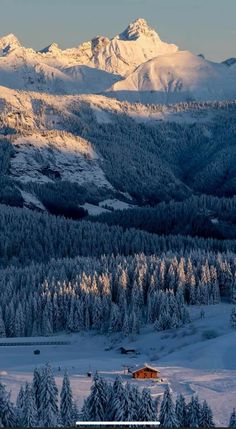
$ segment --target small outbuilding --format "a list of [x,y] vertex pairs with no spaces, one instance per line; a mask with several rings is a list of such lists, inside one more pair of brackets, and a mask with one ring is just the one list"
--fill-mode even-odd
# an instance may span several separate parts
[[138,379],[155,379],[159,378],[160,371],[158,369],[146,364],[143,367],[139,368],[132,372],[132,377]]

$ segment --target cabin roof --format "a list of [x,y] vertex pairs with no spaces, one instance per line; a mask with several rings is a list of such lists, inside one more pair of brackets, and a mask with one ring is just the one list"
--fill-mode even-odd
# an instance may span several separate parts
[[133,373],[139,372],[140,370],[144,369],[148,369],[152,371],[160,373],[160,371],[158,369],[147,364],[142,365],[144,366],[138,368],[133,371]]

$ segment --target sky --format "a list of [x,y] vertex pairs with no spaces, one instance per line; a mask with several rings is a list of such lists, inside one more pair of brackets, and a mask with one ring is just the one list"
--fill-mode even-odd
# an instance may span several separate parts
[[13,32],[20,40],[24,46],[41,49],[53,42],[57,42],[61,48],[73,47],[98,35],[103,35],[111,37],[123,31],[129,23],[138,18],[145,18],[150,25],[156,29],[162,40],[176,44],[182,49],[187,49],[197,54],[202,53],[209,59],[217,61],[236,56],[236,0],[0,0],[1,11],[0,16],[0,36]]

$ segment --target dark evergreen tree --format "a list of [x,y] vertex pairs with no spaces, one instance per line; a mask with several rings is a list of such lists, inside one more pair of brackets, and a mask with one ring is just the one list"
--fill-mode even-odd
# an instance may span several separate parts
[[153,421],[153,422],[157,420],[157,412],[156,405],[152,398],[148,389],[143,389],[140,404],[138,415],[138,420],[141,421]]
[[175,408],[171,393],[170,392],[169,386],[167,386],[165,390],[161,404],[160,411],[159,419],[161,427],[171,428],[180,426],[179,425],[179,421],[178,423],[175,412]]
[[187,412],[185,399],[183,395],[179,395],[176,400],[175,411],[177,420],[178,420],[180,428],[181,427],[186,427],[187,425]]
[[230,427],[236,427],[236,412],[235,408],[234,408],[232,413],[230,417],[229,426]]
[[34,397],[34,393],[29,383],[26,383],[22,411],[22,423],[23,427],[29,427],[27,428],[33,427],[37,427],[38,425],[38,415]]
[[205,428],[214,427],[213,414],[211,409],[205,400],[204,401],[200,411],[200,418],[199,427]]
[[74,415],[73,397],[71,388],[70,383],[69,377],[67,372],[65,372],[63,380],[62,389],[60,395],[60,411],[62,424],[67,427],[71,427],[75,424]]
[[50,427],[57,426],[59,417],[58,406],[58,391],[51,368],[48,363],[43,369],[42,376],[40,382],[40,393],[39,402],[40,406],[39,411],[39,419],[40,425],[46,427]]
[[17,425],[17,417],[14,409],[10,399],[10,395],[6,390],[5,386],[1,383],[0,384],[0,416],[3,427],[16,427]]

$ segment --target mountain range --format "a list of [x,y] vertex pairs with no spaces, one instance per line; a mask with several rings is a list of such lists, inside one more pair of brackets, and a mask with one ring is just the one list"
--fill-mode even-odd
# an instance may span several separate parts
[[202,55],[195,55],[187,51],[182,51],[175,45],[162,42],[157,33],[142,19],[138,19],[119,35],[111,39],[100,36],[75,48],[62,50],[55,43],[39,51],[23,47],[15,36],[11,34],[0,39],[0,186],[0,202],[13,205],[24,205],[43,210],[48,207],[48,200],[56,200],[58,205],[78,204],[94,214],[119,208],[157,204],[163,201],[181,201],[194,195],[206,194],[220,197],[233,197],[236,192],[235,144],[236,130],[236,64],[233,58],[220,64],[206,60]]
[[54,94],[102,93],[107,96],[135,102],[156,103],[172,103],[184,101],[201,101],[234,99],[236,95],[236,61],[232,58],[221,64],[208,61],[202,56],[198,56],[186,51],[181,51],[176,45],[163,42],[154,29],[150,28],[145,19],[137,19],[124,31],[111,39],[103,36],[99,36],[74,48],[63,50],[55,43],[39,51],[23,47],[17,38],[11,34],[0,39],[0,85],[15,89],[30,91],[44,92]]

